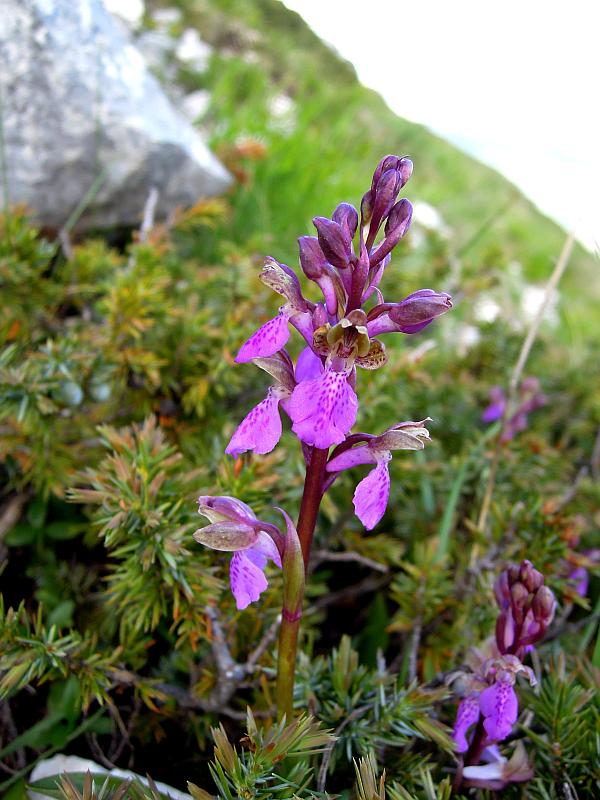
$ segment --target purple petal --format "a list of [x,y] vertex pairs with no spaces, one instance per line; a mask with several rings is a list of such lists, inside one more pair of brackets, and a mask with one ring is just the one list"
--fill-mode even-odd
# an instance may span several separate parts
[[346,373],[328,369],[319,377],[299,383],[293,392],[289,406],[289,411],[293,424],[292,429],[301,441],[319,448],[327,448],[333,444],[342,443],[356,420],[358,405],[356,394],[348,382]]
[[236,363],[245,363],[254,358],[271,356],[283,348],[289,339],[288,313],[281,311],[278,315],[261,326],[241,347],[235,359]]
[[457,747],[457,751],[461,753],[468,750],[469,745],[466,739],[466,735],[469,728],[478,721],[480,713],[479,702],[479,698],[477,694],[473,694],[464,698],[459,705],[452,735],[452,737]]
[[503,400],[502,402],[493,403],[486,407],[486,408],[482,414],[482,421],[487,424],[500,420],[504,412],[505,404]]
[[230,586],[236,601],[236,605],[239,610],[245,609],[250,603],[258,600],[260,595],[268,586],[268,582],[263,572],[263,568],[266,564],[266,557],[250,550],[245,550],[234,553],[230,565]]
[[518,713],[518,701],[517,696],[511,684],[505,681],[498,681],[483,691],[480,696],[480,709],[485,718],[484,727],[490,741],[501,741],[511,733],[512,727],[516,721]]
[[297,383],[317,378],[325,371],[320,357],[316,355],[310,347],[306,347],[301,352],[297,360],[295,371],[295,378]]
[[389,458],[385,460],[381,460],[377,465],[356,487],[353,500],[356,514],[367,530],[374,528],[380,520],[385,512],[389,498],[390,484],[388,461],[391,457],[388,453]]
[[313,313],[309,311],[306,311],[301,313],[296,313],[291,316],[289,321],[305,339],[308,345],[312,344],[315,327],[313,320]]
[[200,496],[198,499],[198,513],[208,518],[211,523],[223,520],[229,520],[235,522],[245,523],[251,526],[256,522],[256,516],[249,506],[236,498],[228,496]]
[[574,583],[574,591],[582,597],[586,597],[589,584],[589,571],[584,567],[580,566],[573,569],[567,578]]
[[280,569],[282,566],[281,557],[278,549],[272,537],[264,531],[259,531],[256,541],[249,550],[246,551],[249,557],[251,553],[255,554],[259,554],[263,557],[272,560]]
[[501,387],[495,386],[490,389],[489,396],[491,402],[484,411],[482,415],[482,421],[489,424],[498,420],[503,416],[506,403],[504,392]]
[[282,426],[278,406],[281,398],[271,388],[263,401],[253,408],[240,424],[234,433],[224,452],[236,458],[241,452],[252,451],[258,454],[264,454],[272,451],[277,444],[282,434]]
[[338,308],[338,300],[333,277],[330,275],[324,275],[319,278],[316,281],[322,291],[328,313],[335,316]]
[[360,446],[349,449],[334,458],[327,464],[326,469],[329,472],[336,472],[348,469],[357,466],[365,464],[376,464],[377,460],[371,449],[365,444]]

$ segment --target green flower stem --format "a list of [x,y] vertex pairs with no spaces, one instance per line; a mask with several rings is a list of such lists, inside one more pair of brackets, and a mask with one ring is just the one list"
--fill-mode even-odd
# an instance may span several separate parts
[[304,596],[305,581],[313,535],[322,496],[328,450],[313,448],[307,469],[297,531],[288,519],[283,562],[283,581],[284,579],[282,618],[279,636],[276,695],[278,718],[285,717],[290,722],[293,712],[293,697],[298,639]]
[[278,652],[277,681],[276,689],[278,717],[280,719],[285,715],[287,722],[291,721],[293,712],[293,695],[298,637],[303,605],[305,582],[305,573],[301,545],[295,528],[289,519],[283,561],[283,598],[282,619],[280,628]]
[[297,650],[297,646],[301,615],[294,619],[288,617],[283,613],[279,636],[276,691],[277,711],[279,721],[285,716],[286,721],[291,721],[293,714],[293,696]]

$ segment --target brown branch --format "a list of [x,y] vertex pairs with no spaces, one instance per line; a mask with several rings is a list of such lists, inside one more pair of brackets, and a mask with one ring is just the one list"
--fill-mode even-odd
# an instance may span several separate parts
[[198,697],[187,689],[166,683],[149,681],[129,670],[112,670],[110,674],[115,684],[127,686],[140,686],[149,684],[161,694],[175,701],[181,709],[216,713],[236,719],[245,719],[245,713],[229,708],[228,704],[242,684],[245,677],[256,671],[258,662],[268,647],[276,637],[280,622],[279,615],[265,633],[257,646],[250,654],[244,663],[236,662],[229,649],[216,608],[208,607],[205,612],[211,623],[212,631],[211,647],[216,669],[216,685],[207,697]]

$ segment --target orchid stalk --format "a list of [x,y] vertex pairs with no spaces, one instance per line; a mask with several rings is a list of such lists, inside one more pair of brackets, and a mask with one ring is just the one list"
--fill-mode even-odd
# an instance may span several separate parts
[[[407,157],[385,156],[375,170],[370,189],[363,195],[359,213],[351,204],[341,203],[330,217],[314,217],[317,237],[301,236],[298,241],[301,272],[320,289],[322,298],[315,302],[306,297],[296,271],[272,258],[267,258],[260,279],[284,299],[276,316],[265,323],[242,345],[235,359],[237,363],[253,362],[274,380],[264,399],[250,411],[235,430],[225,452],[235,458],[246,451],[260,455],[272,452],[282,436],[282,411],[291,419],[291,429],[301,443],[306,470],[297,527],[284,510],[285,530],[257,518],[252,509],[233,497],[200,498],[199,510],[211,523],[195,533],[196,540],[214,549],[233,551],[229,578],[238,610],[257,600],[268,584],[265,572],[269,560],[283,570],[283,600],[278,655],[277,688],[278,716],[290,718],[293,708],[293,691],[298,639],[310,552],[322,498],[342,471],[366,464],[372,469],[357,485],[353,500],[356,515],[368,531],[377,525],[385,512],[391,490],[388,466],[393,451],[422,449],[429,436],[425,419],[419,422],[400,422],[381,434],[351,433],[359,412],[357,369],[374,370],[384,367],[388,359],[381,336],[393,333],[416,334],[453,306],[449,294],[428,289],[417,290],[399,302],[386,302],[379,287],[384,271],[389,267],[392,251],[407,232],[413,215],[410,201],[396,198],[412,174],[412,162]],[[295,364],[286,348],[293,327],[306,342]]]

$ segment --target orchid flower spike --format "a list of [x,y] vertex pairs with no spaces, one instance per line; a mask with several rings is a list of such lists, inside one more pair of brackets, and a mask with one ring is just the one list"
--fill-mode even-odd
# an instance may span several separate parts
[[403,422],[389,429],[379,436],[368,437],[366,442],[356,447],[344,450],[337,455],[334,453],[326,468],[327,472],[336,473],[363,464],[374,464],[375,468],[357,485],[353,499],[356,515],[368,530],[374,528],[384,515],[389,500],[390,482],[388,463],[391,459],[393,450],[418,450],[424,448],[424,442],[431,437],[425,425],[430,419],[428,418],[419,422]]
[[[339,204],[330,218],[321,216],[313,218],[317,236],[301,236],[298,241],[300,267],[307,278],[319,287],[324,301],[315,303],[304,298],[297,274],[286,265],[268,257],[261,274],[261,280],[285,299],[277,315],[260,326],[241,347],[235,359],[238,363],[270,359],[283,352],[290,335],[290,322],[304,338],[320,365],[302,378],[296,374],[292,380],[277,380],[265,399],[251,410],[235,432],[226,451],[234,456],[248,450],[261,454],[271,452],[281,436],[280,407],[290,415],[293,431],[306,447],[324,449],[344,443],[357,419],[356,368],[375,370],[387,364],[386,348],[375,336],[392,332],[415,334],[453,306],[450,295],[430,289],[417,290],[398,303],[386,303],[378,287],[384,272],[390,263],[392,251],[409,228],[412,216],[411,203],[404,198],[398,200],[399,193],[411,176],[413,164],[409,158],[390,155],[382,159],[375,170],[369,191],[364,195],[359,212],[349,203]],[[362,306],[375,293],[379,302],[367,312]],[[381,483],[385,482],[387,470],[383,466],[377,474]],[[382,449],[377,458],[383,463],[387,451]],[[367,518],[373,520],[380,517],[373,511]],[[376,245],[380,229],[384,235]]]
[[284,546],[282,534],[276,526],[258,519],[250,507],[236,498],[225,496],[201,496],[198,501],[199,505],[199,513],[208,518],[210,524],[196,531],[193,535],[197,542],[216,550],[234,552],[230,564],[230,586],[239,610],[245,609],[250,603],[258,600],[261,594],[268,586],[265,570],[268,560],[273,561],[280,569],[282,565],[280,549]]

